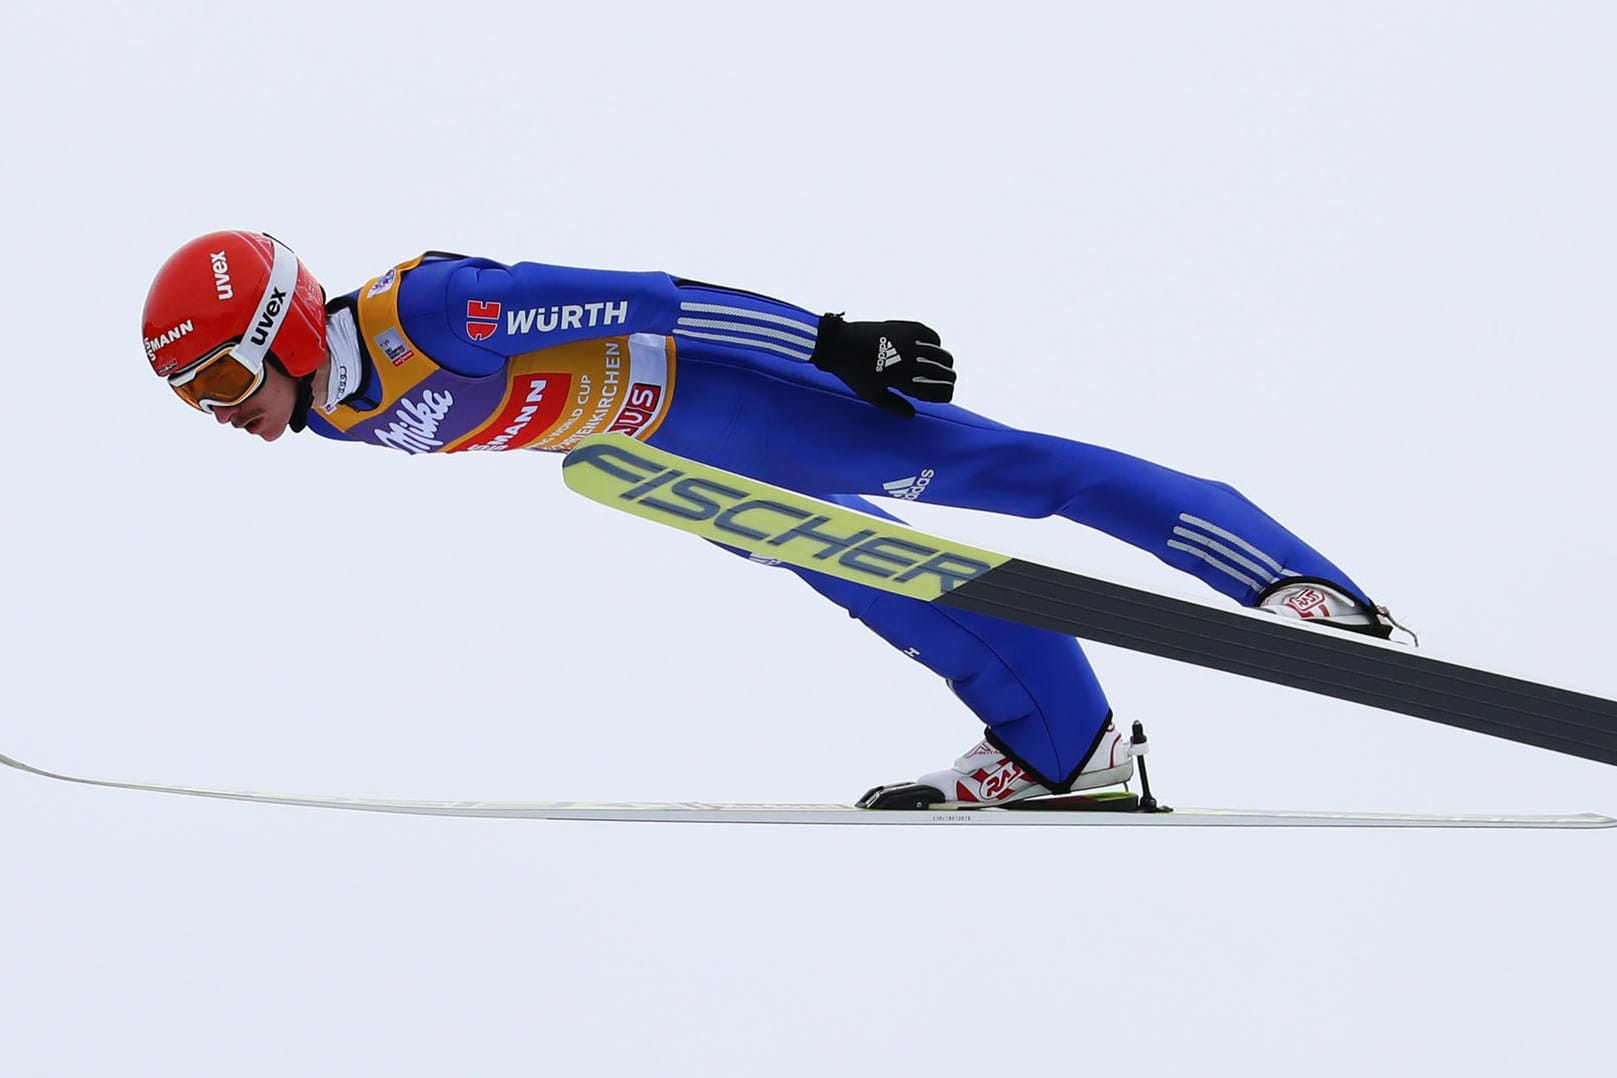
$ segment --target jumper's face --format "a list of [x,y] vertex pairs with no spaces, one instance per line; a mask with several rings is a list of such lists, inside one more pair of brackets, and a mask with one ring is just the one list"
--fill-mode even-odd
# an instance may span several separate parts
[[227,406],[212,406],[211,411],[218,422],[227,423],[270,442],[277,440],[287,429],[297,402],[297,382],[273,363],[265,364],[263,383],[249,396],[238,404]]

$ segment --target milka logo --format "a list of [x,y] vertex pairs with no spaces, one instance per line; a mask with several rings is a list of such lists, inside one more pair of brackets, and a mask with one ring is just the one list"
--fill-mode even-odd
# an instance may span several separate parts
[[215,282],[216,292],[219,300],[224,301],[232,298],[234,293],[229,272],[228,262],[224,251],[210,253],[210,260]]
[[627,323],[628,300],[615,303],[603,302],[584,304],[555,305],[547,308],[531,308],[507,312],[506,334],[515,335],[534,331],[543,332]]
[[253,344],[263,346],[267,344],[279,320],[285,301],[285,292],[280,289],[273,289],[262,316],[255,325],[250,339]]
[[432,452],[445,444],[436,437],[441,421],[453,406],[454,400],[450,392],[438,393],[427,390],[422,392],[420,404],[407,399],[401,401],[395,414],[396,418],[387,429],[377,429],[374,433],[379,444],[412,453]]

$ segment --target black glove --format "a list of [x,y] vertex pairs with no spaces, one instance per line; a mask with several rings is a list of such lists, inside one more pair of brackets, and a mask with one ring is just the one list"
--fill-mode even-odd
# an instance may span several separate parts
[[895,393],[895,389],[919,400],[941,403],[951,400],[956,378],[951,354],[940,346],[940,336],[927,325],[911,321],[847,322],[838,314],[825,314],[819,322],[817,340],[811,360],[816,367],[838,377],[861,398],[901,418],[912,418],[916,411],[911,403]]

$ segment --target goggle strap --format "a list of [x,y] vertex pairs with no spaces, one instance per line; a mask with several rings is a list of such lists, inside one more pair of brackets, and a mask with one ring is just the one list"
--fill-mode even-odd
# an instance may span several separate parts
[[253,316],[245,328],[242,339],[231,349],[236,359],[255,374],[262,371],[267,354],[291,310],[298,273],[298,260],[291,250],[272,237],[268,237],[273,245],[273,261],[270,275]]

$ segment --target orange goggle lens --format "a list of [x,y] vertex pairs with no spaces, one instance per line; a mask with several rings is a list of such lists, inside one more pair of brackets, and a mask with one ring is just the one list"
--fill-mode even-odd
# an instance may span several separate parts
[[214,407],[226,407],[239,404],[254,392],[263,381],[263,369],[255,371],[244,365],[227,346],[180,373],[169,378],[170,387],[191,406],[200,410],[209,411]]

